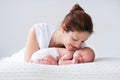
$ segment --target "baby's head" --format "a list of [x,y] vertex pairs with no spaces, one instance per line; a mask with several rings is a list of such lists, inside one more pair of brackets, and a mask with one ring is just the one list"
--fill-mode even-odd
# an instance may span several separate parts
[[95,58],[95,53],[92,49],[88,47],[83,47],[85,48],[82,48],[78,50],[74,53],[76,56],[79,56],[78,59],[79,57],[79,61],[80,63],[93,62]]

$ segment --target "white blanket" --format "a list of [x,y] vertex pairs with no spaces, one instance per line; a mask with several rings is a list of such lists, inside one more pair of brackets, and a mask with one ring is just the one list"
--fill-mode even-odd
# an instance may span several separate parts
[[86,63],[71,65],[63,65],[59,66],[51,65],[32,64],[29,63],[29,64],[17,62],[13,62],[9,61],[9,59],[4,60],[0,61],[0,80],[120,80],[120,58],[117,58],[106,57],[102,58],[96,58],[95,62],[91,63]]
[[13,62],[19,63],[17,62],[22,63],[24,63],[24,52],[25,48],[24,48],[19,51],[10,56],[3,59],[0,61]]

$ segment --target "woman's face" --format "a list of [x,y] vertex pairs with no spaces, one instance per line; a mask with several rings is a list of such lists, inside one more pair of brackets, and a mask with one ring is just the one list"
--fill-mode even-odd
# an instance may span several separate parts
[[75,32],[69,31],[71,32],[64,32],[64,39],[63,39],[65,47],[67,48],[65,49],[71,50],[75,50],[80,48],[82,44],[83,43],[87,40],[90,35],[88,32],[83,32],[73,31]]

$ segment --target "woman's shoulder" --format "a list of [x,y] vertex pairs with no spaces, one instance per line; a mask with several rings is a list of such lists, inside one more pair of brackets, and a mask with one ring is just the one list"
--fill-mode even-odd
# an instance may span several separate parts
[[50,24],[44,23],[38,23],[34,25],[35,33],[36,33],[36,37],[39,44],[39,46],[41,49],[44,48],[48,47],[49,45],[50,40],[52,35],[56,29],[55,27],[57,26],[55,26]]
[[33,25],[36,27],[44,27],[42,28],[49,27],[55,27],[55,25],[46,23],[37,23]]
[[35,25],[34,23],[35,30],[44,31],[45,31],[49,32],[50,30],[50,32],[57,28],[58,27],[52,24],[44,23],[36,23]]

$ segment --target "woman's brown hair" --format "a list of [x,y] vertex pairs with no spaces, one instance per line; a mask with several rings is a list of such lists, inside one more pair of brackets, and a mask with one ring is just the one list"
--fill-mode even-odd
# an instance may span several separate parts
[[91,34],[93,31],[93,25],[91,17],[83,10],[85,9],[83,9],[78,5],[80,4],[75,4],[71,10],[65,17],[62,23],[64,23],[66,27],[66,30],[67,32],[72,31],[87,32],[89,32]]

